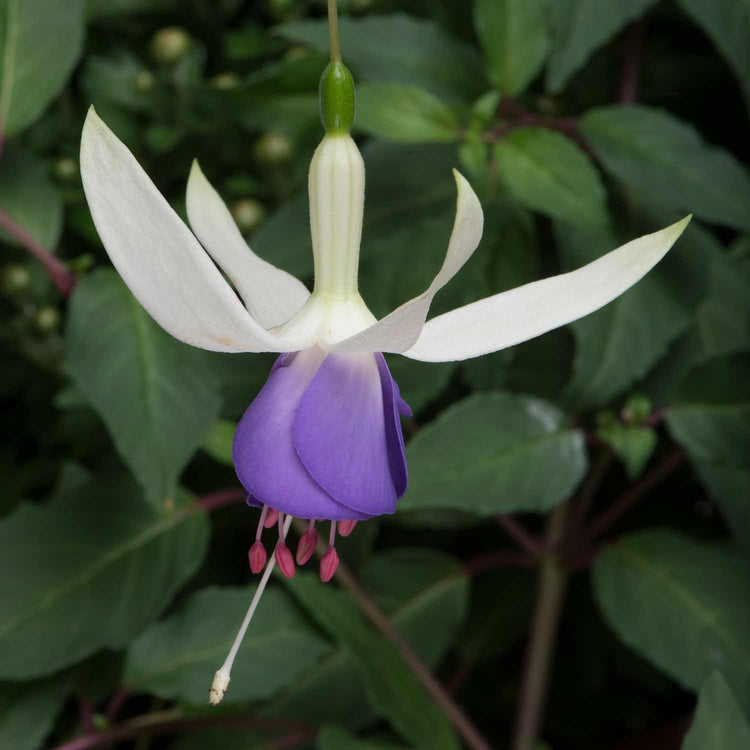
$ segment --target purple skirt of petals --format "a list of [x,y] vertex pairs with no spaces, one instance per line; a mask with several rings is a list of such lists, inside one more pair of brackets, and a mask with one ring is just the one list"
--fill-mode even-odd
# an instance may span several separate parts
[[327,354],[317,347],[294,354],[285,354],[278,358],[264,387],[245,413],[235,433],[233,455],[237,475],[250,496],[249,502],[265,504],[296,517],[337,520],[360,520],[394,511],[398,499],[406,490],[408,479],[399,414],[410,415],[410,409],[404,402],[381,354]]

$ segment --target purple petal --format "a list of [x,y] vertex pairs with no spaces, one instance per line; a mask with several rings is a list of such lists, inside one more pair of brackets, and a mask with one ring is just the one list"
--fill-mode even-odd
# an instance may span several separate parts
[[350,519],[362,520],[370,515],[356,512],[338,503],[315,482],[303,465],[294,449],[293,428],[295,412],[308,385],[313,379],[325,353],[316,348],[300,352],[294,356],[282,355],[275,364],[264,387],[242,417],[235,434],[233,448],[233,459],[238,478],[247,491],[257,500],[281,511],[301,518]]
[[408,472],[405,454],[405,449],[399,414],[406,416],[412,416],[412,411],[408,404],[401,398],[399,387],[391,375],[383,354],[375,354],[382,388],[386,437],[389,463],[393,484],[398,498],[402,497],[408,487]]
[[377,515],[395,512],[397,496],[392,479],[380,374],[375,356],[369,353],[353,354],[329,354],[306,390],[298,408],[294,423],[294,442],[300,459],[317,483],[339,502],[367,515]]

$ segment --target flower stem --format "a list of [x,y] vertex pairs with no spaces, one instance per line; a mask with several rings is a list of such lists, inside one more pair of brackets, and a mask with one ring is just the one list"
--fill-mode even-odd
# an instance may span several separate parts
[[341,56],[339,43],[338,26],[337,0],[328,0],[328,16],[329,28],[330,50],[330,59],[332,63],[341,62]]

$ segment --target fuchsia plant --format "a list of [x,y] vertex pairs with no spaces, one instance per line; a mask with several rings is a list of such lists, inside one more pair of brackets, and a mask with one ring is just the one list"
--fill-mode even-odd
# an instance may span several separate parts
[[[224,352],[281,352],[264,387],[241,418],[234,439],[233,456],[237,475],[248,494],[248,503],[261,509],[257,532],[248,557],[253,573],[266,569],[227,661],[217,673],[209,696],[212,704],[218,703],[227,689],[232,662],[276,561],[285,577],[294,576],[295,561],[285,539],[293,516],[310,520],[296,551],[296,564],[306,563],[317,546],[316,521],[330,520],[329,547],[321,562],[320,577],[329,581],[338,566],[335,533],[349,534],[357,521],[394,512],[409,483],[399,416],[411,413],[387,367],[383,351],[425,361],[464,360],[511,346],[592,313],[627,290],[661,259],[684,230],[690,217],[662,230],[633,241],[576,270],[482,299],[425,322],[433,297],[467,262],[482,238],[483,208],[468,182],[454,170],[458,192],[456,218],[443,265],[426,291],[377,321],[358,293],[358,264],[364,202],[364,163],[349,133],[354,116],[354,91],[351,77],[332,44],[332,60],[321,81],[321,113],[326,132],[313,157],[309,173],[310,218],[315,275],[312,294],[298,280],[255,255],[245,243],[224,203],[194,162],[187,186],[187,213],[193,233],[177,216],[127,149],[91,108],[84,127],[81,148],[81,170],[85,191],[98,232],[115,267],[143,307],[169,334],[193,346]],[[269,561],[260,533],[278,524],[279,537]]]

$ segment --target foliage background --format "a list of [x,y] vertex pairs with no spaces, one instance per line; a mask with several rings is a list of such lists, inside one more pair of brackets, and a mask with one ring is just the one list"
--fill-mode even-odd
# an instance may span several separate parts
[[[362,525],[341,546],[343,558],[370,599],[380,606],[494,748],[510,747],[524,674],[535,597],[562,611],[542,735],[548,748],[733,750],[750,746],[750,465],[750,188],[747,103],[750,99],[750,3],[746,0],[349,0],[341,3],[343,53],[359,84],[356,130],[368,169],[361,280],[364,297],[378,316],[425,288],[447,245],[455,198],[450,168],[458,165],[482,197],[488,223],[476,257],[435,301],[435,312],[586,262],[625,241],[693,212],[696,218],[670,255],[648,278],[606,308],[577,323],[510,350],[463,364],[428,365],[391,357],[390,365],[416,415],[406,425],[412,485],[396,516]],[[194,156],[226,199],[257,253],[310,281],[312,271],[304,179],[320,133],[315,88],[327,54],[324,9],[316,0],[0,0],[0,241],[3,265],[0,333],[3,442],[0,452],[0,749],[112,747],[228,750],[293,746],[337,750],[460,747],[459,735],[382,633],[361,616],[349,589],[317,584],[314,573],[274,582],[241,650],[225,705],[209,712],[205,693],[241,619],[253,586],[245,561],[256,518],[242,503],[228,456],[233,426],[265,379],[272,357],[207,354],[173,341],[148,318],[114,274],[91,223],[76,167],[81,125],[90,102],[134,152],[161,190],[183,215],[185,179]],[[554,638],[555,616],[531,639],[536,651]]]

